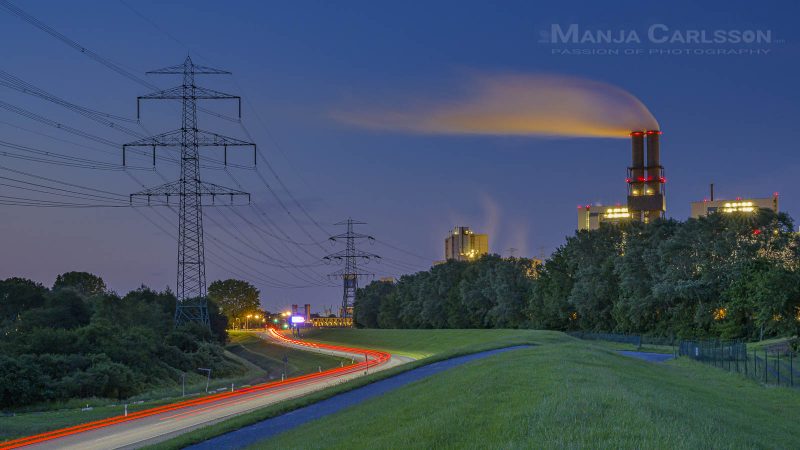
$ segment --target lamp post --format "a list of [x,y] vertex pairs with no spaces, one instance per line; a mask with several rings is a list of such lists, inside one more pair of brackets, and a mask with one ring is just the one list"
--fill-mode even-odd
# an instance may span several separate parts
[[245,329],[248,330],[249,330],[249,320],[252,316],[252,314],[248,314],[247,316],[246,314],[246,320]]

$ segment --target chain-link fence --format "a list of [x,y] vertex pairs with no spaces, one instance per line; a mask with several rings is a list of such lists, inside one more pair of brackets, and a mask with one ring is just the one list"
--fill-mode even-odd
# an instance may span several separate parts
[[748,350],[747,346],[743,341],[727,340],[681,340],[672,337],[652,336],[633,334],[599,333],[585,332],[568,332],[573,337],[586,340],[597,340],[629,344],[640,348],[644,345],[663,346],[674,346],[676,356],[684,356],[709,365],[736,373],[766,384],[800,388],[800,366],[797,362],[798,355],[789,343],[785,342]]
[[761,349],[748,350],[745,343],[738,341],[708,340],[683,340],[679,345],[678,354],[715,367],[737,373],[766,384],[792,387],[796,387],[795,382],[800,382],[800,368],[796,363],[797,355],[790,349],[782,347],[765,347]]

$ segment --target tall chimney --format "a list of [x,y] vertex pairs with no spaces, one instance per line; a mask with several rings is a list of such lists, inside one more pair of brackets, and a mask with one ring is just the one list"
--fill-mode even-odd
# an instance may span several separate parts
[[644,177],[644,133],[640,131],[634,131],[630,133],[632,141],[632,170],[631,174],[634,182],[638,181]]
[[648,185],[654,195],[661,192],[661,184],[660,179],[662,175],[660,165],[660,139],[661,131],[655,130],[649,130],[646,132],[647,138],[647,177],[649,181]]
[[714,202],[714,185],[712,182],[710,185],[710,201]]

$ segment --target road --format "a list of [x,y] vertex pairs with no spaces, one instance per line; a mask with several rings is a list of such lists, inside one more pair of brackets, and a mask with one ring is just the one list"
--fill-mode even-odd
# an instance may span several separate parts
[[280,345],[354,359],[354,364],[325,371],[292,378],[283,381],[266,383],[230,392],[212,395],[141,411],[124,416],[118,416],[10,441],[0,444],[0,450],[18,448],[88,450],[93,449],[132,449],[160,442],[195,429],[284,400],[294,398],[363,376],[367,373],[383,370],[408,362],[410,358],[393,356],[387,353],[373,350],[312,343],[294,340],[271,330],[267,333],[257,333],[262,337]]

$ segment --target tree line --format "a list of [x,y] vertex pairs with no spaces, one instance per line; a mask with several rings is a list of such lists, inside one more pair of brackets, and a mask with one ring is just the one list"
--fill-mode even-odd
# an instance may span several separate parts
[[355,317],[358,326],[385,328],[489,328],[524,327],[545,329],[628,333],[680,337],[757,338],[797,334],[800,328],[800,240],[789,215],[762,210],[756,213],[713,214],[708,217],[684,221],[658,220],[648,223],[603,224],[599,230],[575,232],[540,266],[525,258],[502,258],[492,254],[474,262],[449,261],[427,271],[401,277],[396,284],[374,282],[357,291]]
[[101,397],[123,399],[155,387],[176,386],[184,372],[195,373],[198,367],[211,368],[215,376],[225,376],[243,373],[244,367],[222,355],[227,321],[212,300],[209,305],[211,329],[195,324],[175,329],[174,320],[176,297],[169,291],[159,292],[143,287],[121,296],[109,291],[101,278],[84,272],[72,272],[59,275],[51,289],[25,278],[9,278],[0,282],[0,407],[14,407],[73,398]]

